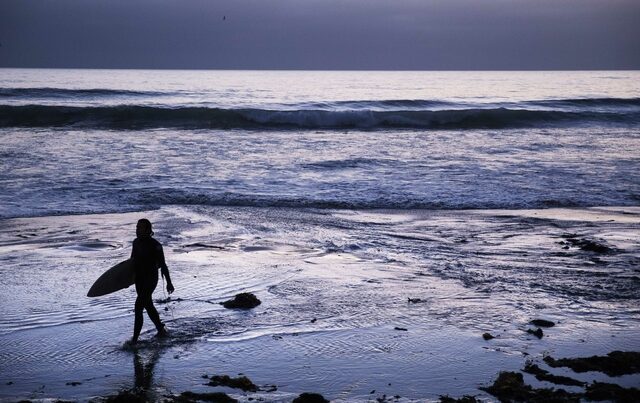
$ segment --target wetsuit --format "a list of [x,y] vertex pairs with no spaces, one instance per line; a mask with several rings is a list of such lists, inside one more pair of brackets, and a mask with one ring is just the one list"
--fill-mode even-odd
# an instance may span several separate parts
[[146,309],[147,313],[159,332],[164,331],[164,326],[161,321],[158,313],[153,304],[152,298],[152,294],[156,287],[158,282],[158,267],[161,267],[162,275],[167,279],[167,283],[170,284],[170,280],[168,268],[165,262],[162,245],[156,240],[150,236],[140,236],[133,241],[133,245],[131,257],[134,263],[135,279],[135,285],[137,296],[135,303],[135,316],[133,340],[137,341],[139,335],[142,328],[143,320],[143,310]]

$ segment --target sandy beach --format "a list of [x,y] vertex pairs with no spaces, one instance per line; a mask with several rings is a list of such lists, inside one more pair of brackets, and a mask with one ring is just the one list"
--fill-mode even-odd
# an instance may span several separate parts
[[[604,381],[634,388],[640,384],[639,373],[613,377],[598,372],[574,373],[567,368],[550,368],[542,360],[547,354],[557,358],[603,355],[615,350],[640,352],[640,312],[637,307],[640,252],[640,207],[527,210],[401,211],[169,206],[148,212],[2,219],[0,229],[0,276],[2,315],[0,322],[0,396],[3,401],[57,399],[85,401],[133,389],[142,390],[154,401],[187,391],[199,393],[221,391],[238,400],[288,402],[303,392],[316,392],[333,401],[438,401],[441,395],[474,395],[482,401],[496,401],[495,397],[477,388],[491,384],[500,371],[521,371],[527,362],[585,382]],[[172,337],[157,341],[147,317],[141,342],[136,350],[122,348],[132,331],[135,291],[131,288],[104,297],[86,298],[85,293],[102,271],[129,257],[136,219],[145,216],[155,223],[156,238],[163,243],[176,291],[168,302],[160,285],[153,296]],[[248,376],[260,389],[257,393],[207,385],[206,375]],[[241,292],[253,292],[263,303],[249,311],[229,310],[218,304]],[[527,332],[534,318],[554,321],[541,339]],[[582,387],[554,385],[524,373],[525,382],[535,387],[555,387],[579,393]],[[587,240],[607,251],[589,249]],[[489,333],[496,338],[484,341],[482,334]]]

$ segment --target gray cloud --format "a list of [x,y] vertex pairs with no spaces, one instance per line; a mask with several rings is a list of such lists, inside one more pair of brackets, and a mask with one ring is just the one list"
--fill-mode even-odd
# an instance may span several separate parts
[[192,68],[299,69],[640,69],[640,2],[633,0],[308,0],[175,0],[93,0],[3,0],[0,5],[0,66],[13,67]]

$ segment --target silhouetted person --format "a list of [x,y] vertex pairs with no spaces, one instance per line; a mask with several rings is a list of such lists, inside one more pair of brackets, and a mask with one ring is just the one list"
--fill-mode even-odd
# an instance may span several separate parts
[[131,257],[134,265],[135,277],[135,285],[137,296],[135,303],[135,317],[133,338],[131,340],[131,344],[136,344],[143,325],[143,310],[146,309],[148,315],[155,325],[158,332],[158,336],[166,336],[167,332],[152,301],[152,294],[156,287],[158,282],[158,268],[161,269],[162,276],[166,279],[167,285],[167,291],[170,295],[174,290],[164,256],[162,245],[152,237],[153,235],[152,226],[149,220],[145,219],[140,219],[137,224],[136,229],[137,238],[133,241],[133,245]]

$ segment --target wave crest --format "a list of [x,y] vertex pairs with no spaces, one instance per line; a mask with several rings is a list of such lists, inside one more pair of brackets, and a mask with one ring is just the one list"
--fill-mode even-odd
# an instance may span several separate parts
[[34,105],[11,106],[3,104],[0,108],[0,127],[66,127],[111,128],[120,130],[164,127],[194,129],[216,128],[221,129],[339,129],[494,129],[547,126],[570,126],[595,122],[611,124],[640,124],[640,111],[613,112],[538,110],[499,108],[482,108],[435,110],[398,110],[394,111],[350,110],[337,111],[325,110],[300,110],[230,109],[195,107],[174,108],[131,105],[89,107]]

